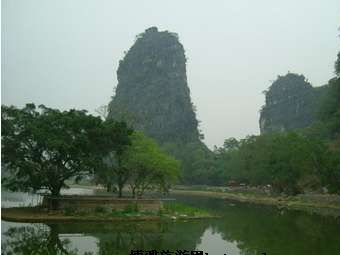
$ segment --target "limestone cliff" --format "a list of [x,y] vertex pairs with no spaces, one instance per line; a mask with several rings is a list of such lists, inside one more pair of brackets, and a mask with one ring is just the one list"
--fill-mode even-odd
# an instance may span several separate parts
[[117,72],[118,84],[113,98],[109,105],[109,113],[108,118],[119,120],[124,120],[138,130],[144,131],[147,135],[157,140],[160,144],[168,142],[175,142],[177,141],[186,143],[195,141],[199,141],[198,122],[196,118],[193,105],[191,101],[189,88],[187,84],[186,67],[186,59],[183,46],[179,41],[177,34],[166,31],[160,31],[155,27],[151,27],[142,34],[138,35],[134,44],[119,63],[119,67]]
[[292,73],[289,73],[284,76],[278,76],[277,80],[274,81],[267,91],[265,91],[265,104],[262,108],[260,114],[260,129],[261,133],[278,132],[307,127],[317,120],[317,112],[324,94],[326,90],[326,86],[318,87],[314,87],[306,80],[304,76]]

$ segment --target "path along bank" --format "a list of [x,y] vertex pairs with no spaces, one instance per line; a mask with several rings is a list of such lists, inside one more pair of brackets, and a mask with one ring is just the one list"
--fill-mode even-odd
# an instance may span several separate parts
[[215,191],[211,191],[185,190],[175,189],[171,193],[180,195],[201,196],[224,199],[228,201],[233,201],[245,203],[262,204],[262,205],[275,206],[283,210],[298,210],[305,211],[309,213],[314,213],[327,216],[340,217],[340,195],[312,194],[308,194],[293,196],[275,196],[266,194],[250,193],[244,193]]

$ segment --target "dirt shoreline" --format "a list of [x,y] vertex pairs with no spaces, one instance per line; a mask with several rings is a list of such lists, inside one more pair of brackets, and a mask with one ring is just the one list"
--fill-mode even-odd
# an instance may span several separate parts
[[[231,201],[246,203],[260,204],[262,205],[275,206],[281,209],[296,210],[304,211],[309,213],[313,213],[326,216],[340,217],[340,203],[336,202],[329,202],[321,200],[312,202],[307,200],[302,197],[294,197],[273,196],[257,194],[249,194],[225,192],[211,191],[182,190],[173,190],[172,193],[175,194],[185,195],[200,196],[219,198]],[[320,195],[321,199],[323,197]]]
[[55,212],[51,211],[50,212],[41,210],[41,208],[37,207],[14,207],[12,208],[1,208],[1,219],[7,221],[15,222],[36,223],[59,222],[106,222],[129,221],[157,221],[180,220],[195,220],[212,218],[216,218],[219,216],[210,215],[200,216],[178,215],[175,216],[171,215],[158,216],[154,215],[126,216],[118,216],[96,215],[65,215],[58,211]]

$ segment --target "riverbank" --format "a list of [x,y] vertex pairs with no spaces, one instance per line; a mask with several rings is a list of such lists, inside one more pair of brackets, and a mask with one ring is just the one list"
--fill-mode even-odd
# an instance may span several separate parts
[[246,203],[260,204],[262,205],[275,206],[282,210],[298,210],[327,216],[340,217],[340,196],[336,195],[326,195],[316,194],[293,196],[275,196],[266,194],[250,193],[243,193],[223,191],[214,191],[192,190],[186,190],[176,189],[171,192],[174,194],[196,196],[201,196],[225,199],[225,200]]
[[211,218],[215,218],[219,217],[204,210],[176,203],[172,203],[164,206],[162,210],[155,212],[147,211],[149,212],[142,212],[132,209],[124,211],[105,211],[104,208],[99,208],[94,212],[89,212],[69,210],[48,210],[42,207],[26,207],[4,208],[1,209],[1,218],[6,221],[31,223],[40,222],[44,223],[49,222],[105,222],[128,221],[154,221],[177,220],[194,220]]

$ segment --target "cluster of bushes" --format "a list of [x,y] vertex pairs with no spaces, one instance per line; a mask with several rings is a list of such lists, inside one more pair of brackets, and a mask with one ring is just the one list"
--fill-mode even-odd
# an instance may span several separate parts
[[[224,180],[233,180],[242,183],[246,183],[253,186],[270,184],[275,192],[280,193],[294,194],[301,193],[307,190],[321,190],[322,187],[326,187],[330,192],[340,192],[340,147],[332,149],[324,140],[311,138],[302,133],[292,132],[287,133],[276,133],[257,136],[250,136],[239,141],[235,139],[230,139],[226,140],[225,146],[215,151],[217,159],[217,169],[219,169]],[[230,147],[230,141],[234,143]]]

